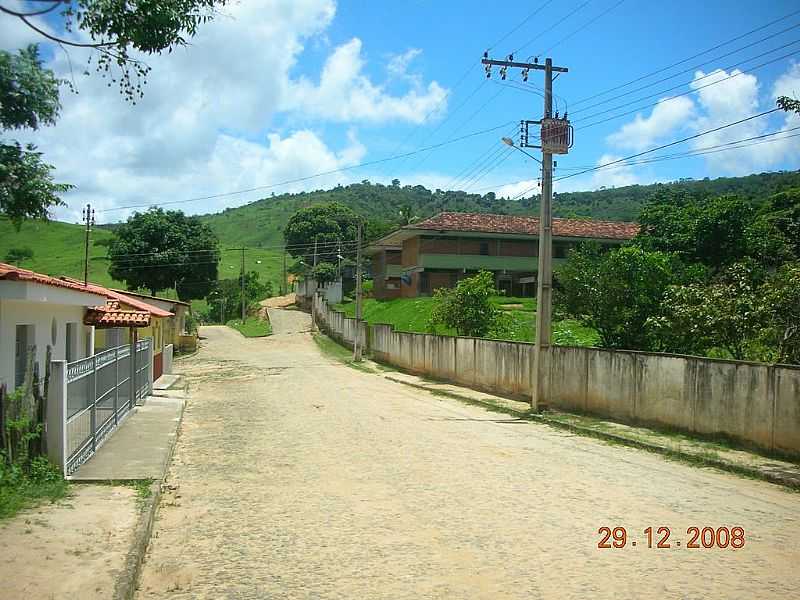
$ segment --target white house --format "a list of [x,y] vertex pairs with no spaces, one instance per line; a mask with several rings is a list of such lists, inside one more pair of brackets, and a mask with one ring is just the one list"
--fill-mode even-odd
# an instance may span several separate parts
[[106,304],[106,297],[84,288],[81,284],[62,280],[0,262],[0,385],[5,384],[10,392],[23,383],[28,350],[32,346],[36,346],[36,361],[43,376],[47,346],[52,347],[52,360],[65,360],[69,362],[94,354],[94,327],[84,325],[84,315],[87,308]]

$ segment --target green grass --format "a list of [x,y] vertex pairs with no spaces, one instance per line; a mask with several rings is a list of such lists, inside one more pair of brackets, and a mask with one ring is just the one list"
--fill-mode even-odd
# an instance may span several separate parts
[[226,325],[239,331],[246,337],[264,337],[270,335],[272,332],[270,323],[268,321],[255,317],[248,317],[243,323],[240,319],[228,321]]
[[363,362],[357,362],[353,360],[353,351],[346,347],[341,345],[334,340],[323,334],[315,333],[313,338],[320,351],[325,355],[352,368],[371,374],[385,370],[392,370],[379,367],[372,368],[368,363]]
[[[384,323],[392,325],[398,331],[429,333],[428,322],[434,306],[434,300],[431,296],[417,298],[401,298],[385,301],[365,299],[363,307],[363,316],[370,323]],[[515,298],[498,296],[491,299],[492,303],[509,314],[511,320],[509,340],[529,342],[534,341],[535,325],[535,298]],[[581,346],[598,346],[599,338],[597,332],[575,320],[566,319],[553,322],[553,340],[558,344]],[[349,302],[333,306],[337,310],[341,310],[351,317],[355,316],[355,302]],[[438,327],[435,333],[442,335],[455,335],[454,330]],[[521,305],[521,308],[511,306]]]
[[[84,247],[85,231],[82,225],[53,221],[25,221],[18,233],[7,219],[0,217],[0,262],[4,262],[9,249],[29,247],[34,252],[34,258],[20,262],[19,267],[54,276],[66,276],[83,280],[84,264]],[[126,289],[124,282],[113,279],[108,272],[107,247],[95,245],[95,242],[112,239],[113,235],[108,229],[95,228],[91,234],[89,270],[89,281],[105,286]],[[282,253],[276,249],[247,249],[245,256],[245,270],[258,272],[262,282],[272,282],[274,291],[277,295],[282,274]],[[235,238],[229,241],[222,240],[220,245],[222,249],[218,272],[220,278],[238,278],[241,266],[241,252],[227,249],[236,242]],[[174,288],[158,292],[159,297],[177,298]],[[192,301],[193,311],[203,307],[206,300]],[[141,290],[149,294],[149,290]]]
[[47,463],[47,467],[38,469],[38,475],[24,474],[18,470],[14,472],[13,467],[9,467],[4,464],[0,466],[0,520],[11,518],[23,509],[35,507],[46,502],[54,502],[67,496],[69,489],[69,483],[64,480],[56,469]]

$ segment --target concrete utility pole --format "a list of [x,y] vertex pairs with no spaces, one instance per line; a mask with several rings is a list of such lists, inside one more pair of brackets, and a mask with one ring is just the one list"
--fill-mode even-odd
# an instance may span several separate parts
[[243,325],[246,319],[246,313],[245,290],[245,249],[243,246],[241,249],[241,305],[241,318]]
[[83,220],[85,224],[85,246],[84,269],[84,286],[88,286],[89,256],[89,248],[90,234],[95,222],[95,213],[90,204],[87,204],[85,208],[82,212]]
[[[315,306],[317,292],[316,287],[317,283],[315,279],[315,289],[312,296],[311,310],[312,322],[312,328],[311,326],[312,333],[316,329]],[[317,239],[315,238],[314,242],[314,246],[313,267],[317,267]],[[306,278],[306,282],[309,280]],[[307,287],[306,292],[307,294]]]
[[[355,315],[359,331],[362,318],[362,280],[361,257],[362,224],[359,219],[357,228],[356,281],[356,310]],[[359,363],[362,359],[362,348],[360,342],[358,330],[354,339],[354,361]]]
[[286,269],[286,247],[284,247],[283,254],[283,274],[281,286],[281,295],[285,295],[288,293],[288,289]]
[[567,68],[553,66],[552,59],[547,58],[544,65],[539,64],[536,58],[534,63],[515,63],[511,54],[507,60],[491,60],[485,52],[483,60],[487,78],[491,77],[491,66],[500,66],[500,77],[505,80],[508,67],[522,68],[523,80],[527,81],[529,70],[543,70],[545,75],[544,115],[541,121],[523,121],[522,145],[526,147],[540,147],[528,144],[527,124],[541,124],[542,160],[542,187],[539,222],[539,241],[537,279],[537,306],[531,406],[534,411],[545,407],[549,399],[552,305],[552,231],[553,153],[566,153],[572,143],[572,130],[565,114],[563,119],[553,118],[553,72],[562,73],[568,72]]

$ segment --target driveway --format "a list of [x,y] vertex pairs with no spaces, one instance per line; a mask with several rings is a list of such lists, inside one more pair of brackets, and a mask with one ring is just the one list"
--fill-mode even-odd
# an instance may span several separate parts
[[[190,400],[144,569],[138,598],[333,598],[350,599],[489,598],[794,598],[800,586],[800,496],[770,484],[674,462],[641,451],[599,442],[428,394],[333,362],[321,354],[308,332],[246,340],[225,327],[203,327],[204,345],[196,357],[176,364],[192,385]],[[744,527],[747,542],[742,549],[688,549],[686,530],[691,527]],[[625,549],[598,549],[599,527],[626,527],[629,539]],[[644,528],[670,527],[671,549],[647,548]]]

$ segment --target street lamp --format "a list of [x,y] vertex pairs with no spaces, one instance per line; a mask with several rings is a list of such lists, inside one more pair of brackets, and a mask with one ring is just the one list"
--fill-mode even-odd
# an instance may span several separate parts
[[516,145],[512,139],[507,137],[504,137],[500,139],[503,143],[521,152],[530,158],[540,163],[541,165],[541,160],[530,154],[524,150],[520,147]]

